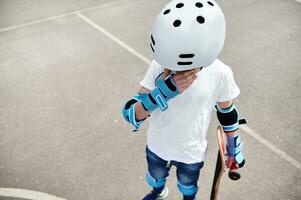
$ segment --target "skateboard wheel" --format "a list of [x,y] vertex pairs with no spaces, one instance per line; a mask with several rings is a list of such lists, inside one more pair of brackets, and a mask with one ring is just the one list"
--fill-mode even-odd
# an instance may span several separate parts
[[242,177],[241,176],[238,172],[233,171],[229,171],[229,174],[228,175],[230,179],[236,181],[234,180],[238,180]]

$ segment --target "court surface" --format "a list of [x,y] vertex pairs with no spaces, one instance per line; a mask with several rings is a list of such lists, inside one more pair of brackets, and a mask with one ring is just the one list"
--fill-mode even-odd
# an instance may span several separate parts
[[[133,134],[130,127],[122,118],[120,111],[124,102],[135,93],[152,57],[149,47],[150,28],[156,16],[168,0],[80,0],[74,1],[26,0],[22,1],[0,0],[0,200],[127,200],[140,199],[150,190],[144,179],[146,167],[144,150],[148,123],[145,123],[138,134]],[[245,144],[244,152],[246,159],[246,166],[241,170],[242,178],[239,182],[230,181],[225,175],[221,185],[220,199],[263,200],[301,200],[301,123],[301,68],[301,5],[298,1],[288,0],[250,0],[246,1],[236,0],[231,1],[219,0],[227,21],[227,37],[225,46],[219,58],[231,67],[242,93],[236,101],[241,115],[247,118],[249,122],[241,131]],[[208,199],[213,176],[217,149],[215,133],[217,122],[214,115],[208,134],[208,157],[200,177],[200,189],[197,199]],[[169,200],[182,199],[176,187],[175,168],[172,172],[167,184],[170,190]]]

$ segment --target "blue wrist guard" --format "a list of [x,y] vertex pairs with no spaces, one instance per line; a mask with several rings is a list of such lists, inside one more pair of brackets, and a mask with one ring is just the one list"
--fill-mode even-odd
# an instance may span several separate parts
[[122,110],[122,113],[125,120],[130,123],[134,126],[134,128],[133,132],[138,131],[140,126],[144,121],[146,119],[140,120],[136,120],[135,115],[135,104],[139,101],[141,101],[142,96],[141,94],[137,94],[130,100],[126,103]]
[[244,160],[245,160],[243,155],[241,151],[243,147],[243,142],[241,140],[240,134],[237,132],[235,135],[227,136],[227,140],[228,140],[226,148],[227,148],[227,152],[228,156],[233,157],[234,157],[237,164],[241,167],[244,165]]
[[239,129],[239,114],[238,114],[236,106],[233,103],[230,107],[226,108],[221,108],[217,106],[216,107],[217,111],[217,115],[218,119],[222,126],[224,131],[227,132],[229,132],[234,131]]
[[164,81],[162,78],[162,73],[156,80],[155,82],[156,88],[148,94],[141,94],[141,100],[142,104],[147,111],[152,111],[159,107],[162,112],[166,110],[168,107],[167,101],[168,101],[176,96],[180,93],[173,79],[171,73]]
[[162,73],[157,79],[155,83],[156,87],[151,93],[147,94],[146,93],[138,94],[133,97],[126,103],[122,110],[122,113],[125,120],[130,123],[134,126],[134,128],[133,132],[138,131],[140,127],[140,125],[144,122],[146,118],[141,120],[136,120],[135,115],[135,105],[139,100],[142,104],[142,105],[146,111],[152,111],[159,107],[161,111],[165,111],[168,108],[167,101],[173,98],[179,94],[181,94],[180,93],[173,79],[172,80],[172,75],[169,75],[164,81],[162,78]]

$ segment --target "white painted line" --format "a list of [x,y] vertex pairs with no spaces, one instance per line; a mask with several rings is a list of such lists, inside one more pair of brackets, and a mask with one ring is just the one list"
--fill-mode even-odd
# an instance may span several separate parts
[[71,13],[67,13],[63,14],[50,17],[37,20],[26,23],[13,26],[1,29],[0,28],[0,33],[3,32],[9,31],[15,29],[24,27],[40,23],[47,21],[48,21],[60,18],[74,14],[74,12],[69,12]]
[[150,62],[150,60],[138,52],[122,41],[104,29],[97,24],[92,21],[83,15],[78,12],[76,12],[76,15],[90,25],[115,42],[128,51],[133,54],[147,64],[151,63]]
[[[46,18],[41,19],[32,21],[27,23],[20,24],[13,26],[8,27],[1,29],[0,28],[0,33],[16,29],[40,23],[47,21],[48,21],[60,18],[71,15],[75,14],[77,11],[78,13],[83,12],[95,10],[112,6],[118,5],[124,3],[130,2],[135,0],[124,0],[122,1],[114,2],[101,5],[84,9],[76,11],[66,13],[59,15],[53,16]],[[301,3],[301,0],[292,0],[300,3]]]
[[27,199],[32,200],[67,200],[65,199],[55,196],[45,193],[34,191],[22,189],[10,188],[0,188],[0,198],[1,196],[6,197],[10,197]]
[[76,11],[69,12],[62,14],[45,18],[37,20],[32,21],[27,23],[20,24],[13,26],[1,29],[0,28],[0,33],[16,29],[40,23],[56,19],[61,18],[75,14],[77,12],[81,12],[90,11],[103,8],[109,7],[124,3],[131,1],[134,1],[132,0],[123,0],[121,1],[113,2],[93,7],[80,10]]
[[121,0],[123,1],[118,1],[110,3],[104,4],[97,6],[84,9],[76,11],[74,11],[74,13],[77,12],[81,13],[84,12],[91,11],[99,9],[104,9],[102,8],[110,7],[118,5],[123,4],[130,2],[132,2],[135,0]]
[[[241,126],[242,131],[243,130],[251,136],[253,137],[264,145],[283,159],[288,162],[292,165],[296,167],[297,169],[301,170],[301,164],[297,161],[281,150],[269,142],[254,131],[250,128],[247,125]],[[86,22],[99,31],[115,42],[128,51],[133,54],[141,60],[148,65],[149,65],[151,61],[147,58],[138,52],[122,41],[109,32],[104,29],[83,15],[77,12],[76,13],[77,15]]]
[[296,160],[291,157],[286,153],[275,146],[271,143],[269,142],[246,125],[244,125],[240,127],[243,130],[258,141],[260,142],[272,151],[283,159],[288,162],[292,165],[296,167],[297,169],[301,170],[301,164]]

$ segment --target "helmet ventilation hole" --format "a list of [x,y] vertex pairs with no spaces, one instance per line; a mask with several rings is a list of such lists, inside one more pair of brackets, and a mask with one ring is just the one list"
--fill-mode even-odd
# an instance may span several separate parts
[[175,20],[173,24],[174,27],[179,27],[181,25],[181,21],[179,20]]
[[192,58],[196,55],[192,54],[181,54],[180,53],[179,58]]
[[165,10],[163,14],[165,15],[169,13],[170,13],[170,11],[172,10],[169,9]]
[[151,43],[150,44],[151,49],[155,54],[155,51]]
[[177,62],[178,65],[192,65],[194,63],[192,62]]
[[205,21],[204,17],[200,16],[199,15],[196,19],[198,23],[203,24]]
[[199,2],[198,2],[194,5],[199,8],[203,7],[203,4]]
[[207,2],[210,6],[214,6],[214,4],[212,2],[208,1]]
[[153,45],[155,45],[155,41],[153,37],[153,35],[151,35],[151,41]]
[[176,8],[181,8],[185,5],[182,3],[178,3],[176,6]]

